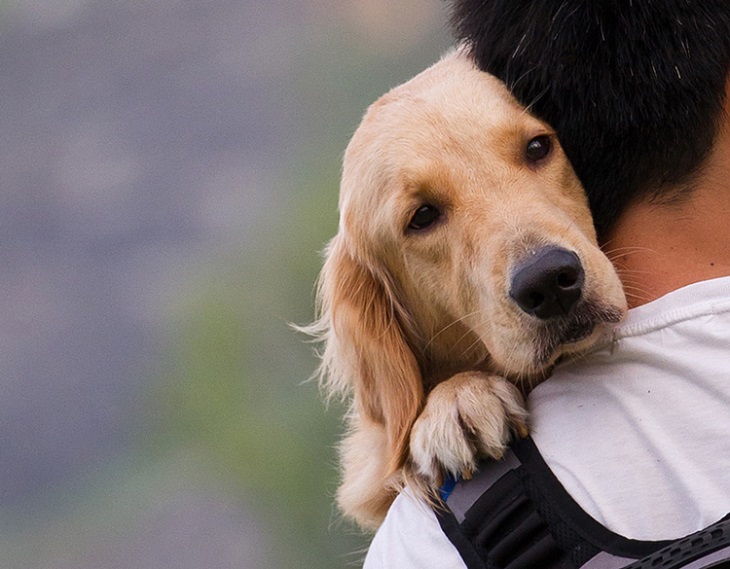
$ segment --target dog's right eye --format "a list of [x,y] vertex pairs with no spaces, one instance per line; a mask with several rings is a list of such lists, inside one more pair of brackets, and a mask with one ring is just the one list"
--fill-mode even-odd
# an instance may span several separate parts
[[408,227],[411,230],[419,231],[427,228],[434,224],[441,216],[440,210],[434,206],[430,205],[423,205],[417,209],[411,218]]
[[549,135],[540,135],[530,140],[526,146],[525,153],[528,160],[533,163],[537,163],[547,157],[551,150],[551,140]]

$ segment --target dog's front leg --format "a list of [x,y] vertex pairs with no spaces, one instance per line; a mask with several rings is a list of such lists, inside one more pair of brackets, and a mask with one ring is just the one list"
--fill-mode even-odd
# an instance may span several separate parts
[[410,440],[410,452],[414,472],[425,480],[431,488],[441,485],[444,473],[469,478],[476,467],[480,456],[500,458],[514,433],[524,437],[527,433],[527,416],[522,395],[515,385],[503,378],[480,372],[464,372],[456,375],[436,386],[428,396],[425,407],[413,427]]

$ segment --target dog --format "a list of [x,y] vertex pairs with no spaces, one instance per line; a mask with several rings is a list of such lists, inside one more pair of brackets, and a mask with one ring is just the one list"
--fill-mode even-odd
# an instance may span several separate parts
[[339,449],[343,476],[336,498],[341,511],[367,529],[377,528],[398,491],[406,484],[431,498],[445,474],[470,476],[480,456],[500,457],[513,435],[526,436],[528,425],[523,396],[530,386],[546,378],[558,360],[583,353],[610,334],[612,325],[622,319],[628,309],[621,283],[609,259],[599,249],[585,194],[552,129],[517,103],[499,80],[477,69],[464,49],[455,49],[413,79],[391,90],[370,106],[345,151],[339,201],[340,223],[336,236],[328,243],[317,289],[317,321],[303,329],[324,344],[318,374],[327,395],[344,395],[349,402],[346,434]]

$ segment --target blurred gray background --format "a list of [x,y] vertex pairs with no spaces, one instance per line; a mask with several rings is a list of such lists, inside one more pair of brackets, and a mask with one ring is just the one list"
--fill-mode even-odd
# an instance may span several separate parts
[[366,540],[333,513],[332,496],[337,480],[333,449],[340,428],[338,407],[324,408],[315,385],[305,381],[316,366],[310,348],[287,324],[312,319],[312,293],[323,243],[335,233],[340,156],[368,103],[432,63],[449,44],[444,6],[440,0],[211,0],[75,0],[0,1],[0,568],[320,568],[358,566]]

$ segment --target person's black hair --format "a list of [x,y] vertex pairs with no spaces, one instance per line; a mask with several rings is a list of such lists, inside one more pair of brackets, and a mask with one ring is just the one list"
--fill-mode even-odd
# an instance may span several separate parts
[[479,67],[503,80],[521,103],[552,125],[587,192],[599,235],[605,234],[631,200],[651,193],[652,199],[677,199],[676,188],[688,182],[710,152],[722,111],[726,81],[730,67],[730,0],[452,0],[452,23],[457,38],[467,42]]

